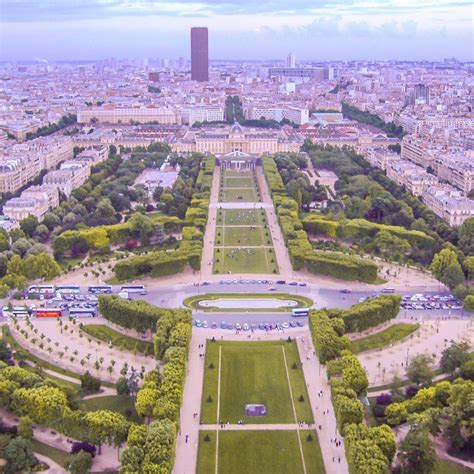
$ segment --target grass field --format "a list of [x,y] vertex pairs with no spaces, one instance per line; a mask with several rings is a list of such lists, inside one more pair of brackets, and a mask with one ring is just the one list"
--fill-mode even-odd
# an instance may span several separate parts
[[[321,474],[325,472],[320,449],[315,431],[304,431],[299,432],[288,430],[290,431],[219,431],[219,450],[217,458],[219,474],[267,474],[292,473],[296,474],[305,472],[298,439],[300,437],[303,451],[304,463],[307,474]],[[202,431],[200,435],[197,470],[197,474],[206,474],[216,472],[216,431]]]
[[245,273],[274,274],[278,273],[278,267],[276,261],[276,257],[273,248],[244,248],[237,249],[221,247],[216,247],[214,251],[214,265],[213,267],[214,273],[223,274],[238,274]]
[[224,187],[227,188],[255,188],[255,181],[253,177],[254,176],[245,176],[243,177],[225,177],[224,180]]
[[466,474],[472,472],[468,469],[463,468],[463,467],[451,462],[443,460],[438,459],[438,463],[433,472],[433,474]]
[[[290,342],[273,341],[248,343],[236,342],[207,342],[201,413],[201,419],[206,424],[215,423],[219,420],[232,423],[242,420],[248,423],[294,423],[298,421],[313,422],[313,419],[296,343]],[[245,405],[249,403],[265,403],[268,414],[264,417],[246,417]],[[219,373],[220,375],[220,392],[219,413],[217,413],[218,389]],[[219,350],[221,346],[221,367],[219,367]]]
[[[210,306],[203,307],[199,305],[200,301],[206,300],[229,299],[240,299],[244,300],[249,299],[291,300],[296,301],[297,305],[291,308],[304,308],[312,306],[314,302],[309,298],[299,295],[293,295],[286,293],[211,293],[208,294],[196,295],[187,298],[183,301],[183,305],[190,309],[198,309],[202,311],[230,311],[234,312],[247,311],[269,311],[265,308],[246,308],[242,307],[236,308],[219,308]],[[290,311],[289,307],[282,307],[280,308],[273,308],[272,311]]]
[[228,247],[266,246],[272,246],[272,241],[269,228],[248,226],[235,227],[231,226],[216,226],[216,245],[223,245]]
[[67,459],[70,454],[64,451],[48,445],[32,438],[31,442],[33,450],[36,453],[46,456],[57,463],[63,467]]
[[221,202],[261,202],[257,192],[256,188],[226,188],[221,190],[220,199]]
[[246,225],[261,225],[263,226],[267,224],[267,222],[265,210],[261,209],[219,209],[217,219],[217,224],[220,225],[231,226]]
[[382,348],[400,340],[404,338],[415,331],[419,328],[419,324],[395,324],[384,330],[364,338],[356,340],[351,343],[351,350],[356,353]]
[[111,343],[115,346],[122,347],[127,350],[132,351],[136,348],[137,352],[144,353],[151,355],[154,353],[153,343],[148,341],[140,340],[124,335],[116,331],[105,325],[83,325],[81,330],[97,339],[98,339],[107,343]]
[[135,398],[130,396],[121,396],[113,395],[111,396],[97,397],[81,401],[81,409],[86,411],[109,410],[120,413],[126,417],[129,421],[133,421],[139,423],[143,421],[136,411],[135,408]]

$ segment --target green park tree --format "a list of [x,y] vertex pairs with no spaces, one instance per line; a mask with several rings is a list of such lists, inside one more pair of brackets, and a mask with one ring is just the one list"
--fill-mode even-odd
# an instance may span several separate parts
[[85,474],[89,473],[92,466],[92,459],[91,454],[85,451],[81,450],[78,453],[70,455],[66,460],[65,467],[69,473],[74,474]]
[[418,429],[412,427],[406,436],[400,444],[400,450],[401,472],[405,474],[430,474],[434,471],[437,461],[436,451],[427,431],[422,429]]
[[20,437],[18,437],[11,440],[7,447],[5,449],[4,456],[8,463],[7,466],[7,472],[11,472],[11,473],[28,471],[36,462],[34,454],[30,442]]
[[427,385],[431,383],[433,376],[432,363],[433,365],[433,359],[430,355],[426,354],[419,354],[413,357],[407,368],[407,375],[409,380],[414,383],[418,385]]
[[24,417],[20,417],[18,428],[18,434],[23,438],[27,440],[31,440],[33,436],[33,432],[32,421],[30,417],[28,416],[22,416]]

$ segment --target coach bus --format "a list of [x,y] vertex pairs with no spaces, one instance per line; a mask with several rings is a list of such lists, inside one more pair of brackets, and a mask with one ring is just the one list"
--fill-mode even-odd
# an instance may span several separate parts
[[15,306],[17,307],[13,307],[11,312],[15,318],[24,318],[30,316],[30,311],[24,306]]
[[301,308],[299,309],[292,309],[292,316],[295,317],[301,317],[308,316],[309,312],[309,309],[307,308]]
[[112,294],[112,286],[108,285],[97,285],[93,286],[89,286],[88,288],[88,292],[94,294]]
[[55,286],[53,285],[33,285],[28,288],[27,292],[27,296],[30,298],[51,298],[54,296],[55,290]]
[[121,292],[126,292],[130,294],[134,293],[142,295],[146,295],[146,291],[144,285],[126,285],[121,287]]
[[58,285],[60,286],[56,286],[56,292],[62,294],[80,294],[80,287],[77,285]]
[[385,288],[381,290],[381,293],[395,293],[395,289],[393,288]]
[[41,318],[45,318],[54,317],[59,318],[63,316],[63,310],[60,308],[39,308],[35,310],[35,313],[36,317]]
[[74,306],[69,308],[69,316],[78,317],[95,317],[96,315],[96,309],[93,307],[74,307]]

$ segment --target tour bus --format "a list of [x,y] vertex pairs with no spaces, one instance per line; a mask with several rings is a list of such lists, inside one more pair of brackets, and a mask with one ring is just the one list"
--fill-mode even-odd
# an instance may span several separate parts
[[383,293],[395,293],[395,289],[393,288],[385,288],[380,291]]
[[59,285],[61,286],[56,286],[56,292],[62,294],[80,294],[80,287],[77,285]]
[[308,316],[309,312],[309,309],[307,308],[301,308],[299,309],[292,309],[292,316],[295,317],[301,317]]
[[112,286],[108,285],[96,285],[94,286],[89,286],[88,288],[88,292],[94,294],[111,294],[112,292]]
[[54,296],[55,292],[55,286],[53,285],[33,285],[28,288],[27,292],[27,296],[30,298],[51,298]]
[[76,306],[76,307],[73,306],[69,308],[69,315],[75,317],[95,317],[96,315],[96,309],[93,307],[80,307]]
[[126,292],[130,294],[136,293],[134,294],[146,295],[146,291],[144,285],[126,285],[121,287],[121,292]]
[[11,313],[17,318],[25,318],[29,316],[30,316],[30,311],[24,306],[15,306],[17,307],[13,307]]
[[63,310],[60,308],[39,308],[35,310],[35,313],[36,317],[42,318],[47,317],[54,317],[58,318],[63,316]]

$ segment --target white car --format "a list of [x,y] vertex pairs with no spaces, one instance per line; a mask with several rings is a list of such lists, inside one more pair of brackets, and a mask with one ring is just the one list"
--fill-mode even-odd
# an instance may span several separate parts
[[242,325],[241,327],[240,323],[236,323],[235,325],[235,329],[239,331],[242,330]]
[[289,328],[289,326],[288,322],[284,322],[281,324],[282,328],[287,329]]
[[249,331],[250,329],[249,325],[246,323],[244,323],[243,326],[243,330],[245,331]]
[[205,319],[202,323],[203,328],[208,328],[208,323]]
[[130,299],[129,294],[127,291],[120,291],[118,294],[119,297],[123,299],[129,300]]

